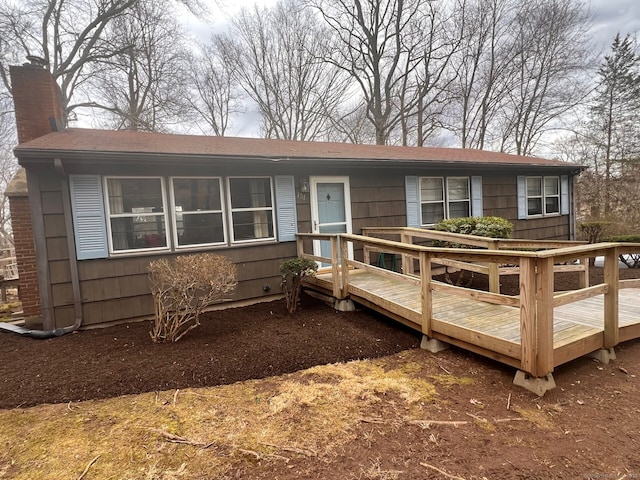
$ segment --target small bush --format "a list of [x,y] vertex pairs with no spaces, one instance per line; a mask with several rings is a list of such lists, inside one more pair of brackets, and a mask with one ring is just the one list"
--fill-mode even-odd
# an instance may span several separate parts
[[148,268],[152,294],[154,298],[155,315],[150,334],[153,341],[158,343],[176,342],[191,330],[199,325],[199,317],[205,308],[215,303],[222,301],[224,296],[234,291],[237,284],[237,267],[226,257],[210,254],[196,254],[194,255],[179,256],[172,260],[164,258],[151,262]]
[[[493,238],[509,238],[513,231],[513,224],[504,218],[498,217],[462,217],[464,218],[447,219],[442,221],[435,225],[435,230],[453,233],[472,235]],[[436,242],[437,246],[461,247],[462,245],[449,242]]]
[[591,244],[600,242],[602,237],[604,234],[606,229],[610,224],[609,222],[599,221],[587,221],[579,224],[579,226],[583,240],[584,240]]
[[[435,230],[453,233],[464,234],[492,238],[509,238],[513,230],[513,224],[504,218],[498,217],[464,217],[444,220],[435,225]],[[473,273],[471,273],[470,279],[465,282],[465,275],[464,270],[461,270],[456,281],[452,280],[448,271],[445,274],[445,280],[449,283],[459,286],[469,286],[473,279]],[[434,246],[457,248],[468,248],[466,245],[453,242],[439,241],[435,241]]]
[[316,274],[318,267],[317,263],[311,260],[303,258],[295,258],[283,262],[280,267],[280,272],[283,278],[282,283],[286,301],[287,309],[290,313],[294,313],[298,306],[301,287],[301,283],[304,277],[308,276],[312,276]]

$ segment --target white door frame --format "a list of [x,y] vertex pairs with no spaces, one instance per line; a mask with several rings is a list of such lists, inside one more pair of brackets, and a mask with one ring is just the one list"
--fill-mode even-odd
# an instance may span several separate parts
[[[312,233],[319,233],[319,219],[317,189],[318,183],[342,183],[344,188],[344,205],[345,213],[346,233],[352,233],[351,201],[350,196],[350,187],[349,176],[312,176],[309,178],[310,186],[310,199],[311,213]],[[314,255],[320,256],[320,241],[313,241]],[[349,242],[348,249],[348,257],[353,260],[353,244]]]

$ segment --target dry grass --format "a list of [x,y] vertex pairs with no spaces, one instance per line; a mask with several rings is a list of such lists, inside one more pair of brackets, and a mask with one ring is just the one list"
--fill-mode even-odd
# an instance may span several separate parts
[[[187,479],[206,478],[225,478],[238,464],[260,460],[282,462],[295,456],[327,456],[355,437],[354,428],[376,402],[390,394],[406,405],[405,415],[418,414],[422,404],[433,401],[436,393],[433,384],[413,373],[412,356],[420,353],[408,352],[403,369],[385,369],[384,359],[321,366],[286,376],[205,389],[163,392],[121,397],[107,400],[0,411],[0,479],[78,479],[88,466],[85,478],[116,479]],[[368,478],[393,478],[396,472],[378,471],[373,467],[364,475]]]

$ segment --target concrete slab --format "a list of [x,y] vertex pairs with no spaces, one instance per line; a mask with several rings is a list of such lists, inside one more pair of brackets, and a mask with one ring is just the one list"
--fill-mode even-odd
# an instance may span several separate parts
[[534,377],[520,370],[517,370],[513,383],[517,386],[522,387],[541,397],[548,391],[556,387],[555,381],[552,374],[549,374],[544,377]]
[[336,299],[334,305],[334,309],[338,311],[348,312],[355,311],[355,306],[352,300],[350,299]]
[[420,348],[428,351],[432,353],[437,353],[441,351],[446,350],[451,347],[450,345],[437,339],[431,338],[423,334],[422,338]]
[[589,354],[588,353],[588,357],[593,358],[604,364],[608,364],[610,360],[615,360],[616,356],[614,348],[608,349],[600,349],[596,351]]

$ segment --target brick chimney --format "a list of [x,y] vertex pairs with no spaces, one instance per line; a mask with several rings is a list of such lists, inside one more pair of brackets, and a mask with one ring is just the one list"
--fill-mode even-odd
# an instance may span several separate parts
[[[62,130],[66,122],[61,91],[50,72],[45,67],[45,62],[37,57],[28,57],[29,63],[19,66],[10,66],[10,72],[17,130],[19,143],[22,144],[52,132]],[[37,257],[32,225],[31,208],[27,185],[28,172],[21,168],[12,180],[5,192],[9,200],[16,258],[19,276],[19,295],[22,303],[25,320],[28,326],[38,328],[42,321],[42,313],[37,268]]]
[[51,73],[45,67],[44,60],[33,56],[29,56],[30,63],[19,66],[10,66],[10,72],[19,144],[21,144],[52,132],[62,130],[67,122],[62,100],[62,93]]

